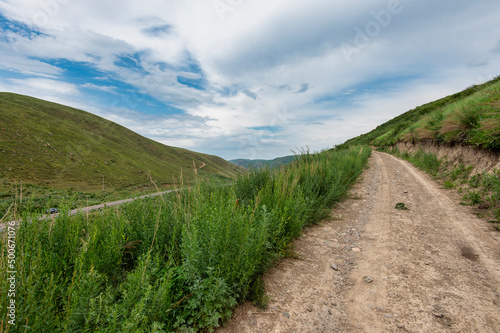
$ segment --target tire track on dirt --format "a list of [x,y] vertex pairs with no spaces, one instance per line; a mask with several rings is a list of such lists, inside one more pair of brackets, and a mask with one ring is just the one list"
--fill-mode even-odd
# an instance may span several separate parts
[[[294,244],[302,259],[287,259],[269,271],[264,277],[267,293],[270,298],[268,310],[261,310],[249,303],[239,306],[232,321],[216,332],[462,332],[500,332],[500,306],[499,285],[500,234],[472,214],[470,208],[458,205],[459,198],[451,192],[442,189],[426,175],[407,163],[386,154],[374,152],[369,162],[369,167],[351,192],[351,197],[333,211],[333,216],[321,225],[309,228]],[[396,210],[395,205],[399,202],[405,203],[410,210]]]
[[[498,234],[486,231],[485,222],[473,216],[467,207],[462,207],[448,197],[446,191],[439,188],[430,178],[407,163],[387,154],[374,153],[377,164],[391,176],[388,185],[389,199],[383,199],[377,202],[392,209],[387,221],[375,212],[366,225],[366,235],[391,235],[391,237],[380,237],[375,241],[366,240],[364,253],[359,257],[359,270],[351,276],[356,283],[347,296],[351,301],[347,310],[350,321],[347,331],[360,332],[500,332],[498,263],[493,259],[499,252]],[[399,211],[393,208],[398,201],[408,205],[409,211]],[[370,275],[374,282],[368,284],[363,282],[361,275]]]

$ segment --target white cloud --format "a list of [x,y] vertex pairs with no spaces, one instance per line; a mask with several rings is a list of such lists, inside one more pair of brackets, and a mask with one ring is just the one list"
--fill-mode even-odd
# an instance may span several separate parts
[[95,90],[99,90],[116,94],[116,88],[112,86],[108,86],[96,85],[88,82],[80,86],[83,88]]
[[19,93],[48,100],[53,102],[60,103],[76,107],[78,105],[75,101],[75,97],[79,97],[80,93],[75,85],[68,83],[56,80],[41,78],[32,78],[28,79],[10,79],[6,81],[0,81],[0,90],[2,91]]
[[[375,16],[387,11],[392,0],[364,0],[353,2],[323,0],[229,1],[157,0],[132,1],[2,0],[0,10],[6,16],[36,27],[45,34],[26,36],[9,32],[9,45],[15,52],[0,51],[2,68],[36,78],[2,81],[5,89],[13,89],[41,97],[81,103],[81,93],[76,85],[62,82],[63,70],[40,60],[59,58],[86,63],[113,79],[136,87],[140,92],[183,109],[186,114],[175,117],[149,116],[115,108],[106,110],[107,117],[156,140],[229,157],[248,149],[248,154],[268,157],[288,153],[289,148],[308,145],[315,150],[335,144],[366,131],[408,109],[485,80],[500,72],[498,20],[500,9],[495,0],[472,2],[464,0],[422,1],[401,0],[399,9],[383,24]],[[356,38],[367,39],[367,29],[378,23],[379,27],[347,62],[341,43],[356,45]],[[88,82],[78,87],[118,94],[120,89]],[[193,80],[203,80],[205,90],[178,83],[178,76]],[[138,68],[120,66],[116,61],[127,56]],[[103,105],[82,106],[84,109],[103,110]],[[213,3],[224,3],[226,7],[215,8]],[[55,90],[48,89],[48,82],[55,83]],[[253,128],[275,127],[274,131]],[[200,66],[202,72],[188,70]],[[331,98],[331,104],[319,102]]]
[[35,59],[30,59],[17,53],[18,51],[14,45],[6,43],[0,43],[0,59],[1,57],[0,69],[6,70],[32,76],[37,76],[51,78],[55,78],[62,73],[61,69],[55,66],[53,66]]

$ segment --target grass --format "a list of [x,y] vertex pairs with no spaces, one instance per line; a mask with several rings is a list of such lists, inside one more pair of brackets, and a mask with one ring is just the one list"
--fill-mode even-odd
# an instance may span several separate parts
[[67,215],[68,205],[62,207],[62,213],[53,219],[39,220],[39,215],[25,212],[16,234],[16,326],[6,326],[7,274],[7,233],[3,234],[0,250],[0,309],[1,327],[10,332],[107,332],[209,332],[229,319],[236,304],[247,299],[265,307],[266,297],[261,278],[264,272],[282,258],[292,253],[292,240],[301,234],[303,227],[318,222],[340,200],[345,197],[349,188],[363,170],[371,149],[354,147],[346,150],[329,150],[316,155],[305,152],[293,163],[280,169],[255,170],[228,186],[221,186],[217,180],[199,181],[187,190],[137,201],[91,214]]
[[500,170],[490,173],[472,174],[472,166],[468,166],[463,163],[455,165],[451,165],[445,160],[439,159],[435,154],[419,150],[414,153],[402,152],[396,147],[379,147],[377,150],[395,155],[409,161],[422,170],[428,173],[438,180],[441,181],[445,189],[456,189],[458,193],[462,195],[461,205],[474,206],[478,208],[481,203],[481,212],[476,212],[476,214],[497,223],[500,230],[500,197]]
[[442,161],[435,154],[427,152],[421,149],[417,151],[413,154],[406,152],[402,152],[396,147],[391,148],[387,147],[380,147],[376,150],[379,151],[389,153],[395,155],[408,161],[412,163],[419,168],[428,173],[432,175],[436,176],[441,169]]
[[441,144],[464,144],[492,150],[500,150],[500,76],[483,84],[473,86],[461,92],[421,106],[407,112],[379,126],[372,131],[347,141],[343,145],[352,145],[365,144],[379,146],[391,146],[399,142],[433,142]]
[[[171,189],[182,179],[187,182],[193,179],[196,173],[201,177],[217,177],[228,180],[234,179],[245,170],[218,157],[194,152],[184,149],[167,146],[143,137],[117,124],[81,110],[21,95],[9,93],[0,93],[0,215],[5,214],[6,210],[16,199],[16,193],[20,194],[21,180],[23,184],[23,199],[31,199],[29,209],[43,210],[49,205],[57,208],[64,200],[74,202],[76,207],[87,206],[87,202],[94,204],[131,197],[152,192],[151,179],[162,189]],[[28,208],[27,204],[18,202],[18,208],[20,212]]]
[[90,189],[100,190],[104,184],[106,190],[117,190],[148,183],[151,177],[158,184],[174,184],[182,177],[186,180],[192,178],[196,171],[201,175],[217,175],[228,178],[234,178],[244,170],[218,157],[194,152],[184,149],[167,146],[141,136],[117,124],[87,112],[26,96],[9,93],[0,93],[0,180],[12,182],[22,180],[26,183],[58,189],[73,189],[79,191]]
[[[15,204],[17,213],[28,211],[35,213],[43,213],[49,208],[60,208],[61,206],[69,203],[70,209],[81,208],[98,204],[136,197],[161,191],[165,191],[178,188],[182,184],[189,185],[189,181],[185,182],[181,180],[178,184],[159,184],[145,183],[117,189],[78,191],[72,188],[68,189],[56,189],[46,186],[22,183],[22,197],[21,194],[21,182],[10,182],[5,180],[0,182],[0,216],[4,216],[11,205]],[[230,184],[231,180],[224,177],[220,177],[216,175],[204,175],[199,177],[208,181],[212,180]]]

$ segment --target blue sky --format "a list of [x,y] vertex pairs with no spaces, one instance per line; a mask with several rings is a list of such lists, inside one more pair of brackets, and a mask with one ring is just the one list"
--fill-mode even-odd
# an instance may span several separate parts
[[44,0],[0,0],[0,90],[24,94],[80,108],[116,122],[145,136],[168,145],[181,147],[226,158],[272,158],[290,154],[290,150],[308,147],[313,151],[327,148],[370,130],[399,114],[417,106],[483,82],[500,74],[500,7],[497,0],[442,0],[438,2],[425,0],[360,0],[353,3],[331,0],[211,0],[207,1],[179,0],[108,1]]

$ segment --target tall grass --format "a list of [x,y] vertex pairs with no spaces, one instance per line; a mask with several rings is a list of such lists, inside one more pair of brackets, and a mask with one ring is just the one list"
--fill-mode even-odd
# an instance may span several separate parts
[[300,234],[304,226],[317,222],[333,204],[345,196],[349,187],[361,173],[371,149],[355,147],[347,150],[334,150],[316,154],[306,153],[297,157],[297,161],[280,170],[260,170],[241,177],[231,186],[221,186],[215,181],[198,182],[189,189],[165,196],[140,200],[90,215],[67,216],[65,208],[55,219],[40,220],[38,215],[23,213],[16,237],[16,326],[7,326],[6,233],[0,244],[0,325],[12,332],[186,332],[209,331],[229,319],[236,304],[247,299],[258,301],[263,293],[261,276],[271,265],[287,254],[292,240]]
[[378,147],[377,151],[385,152],[397,156],[410,162],[422,170],[434,176],[435,176],[441,171],[441,167],[443,164],[443,160],[439,159],[436,154],[428,152],[422,149],[420,149],[414,153],[410,153],[406,151],[402,152],[396,147]]

